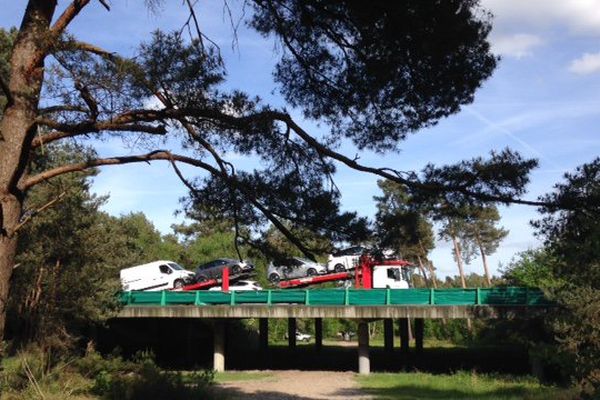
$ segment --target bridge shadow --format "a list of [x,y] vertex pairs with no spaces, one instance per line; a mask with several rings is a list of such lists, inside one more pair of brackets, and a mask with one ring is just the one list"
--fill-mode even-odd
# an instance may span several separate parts
[[[422,352],[418,353],[412,349],[407,352],[396,349],[390,354],[382,348],[375,347],[370,350],[371,366],[372,371],[381,372],[419,371],[433,373],[450,373],[462,370],[470,371],[474,370],[484,373],[501,373],[521,375],[528,374],[530,370],[527,350],[519,346],[498,346],[492,347],[457,348],[425,348]],[[267,352],[262,354],[258,352],[251,353],[241,352],[228,355],[227,368],[238,370],[266,369],[273,370],[296,370],[353,371],[357,370],[357,347],[325,346],[318,352],[312,345],[304,345],[292,350],[284,346],[271,346]]]
[[[176,319],[170,320],[147,319],[143,320],[123,320],[112,323],[103,334],[103,339],[99,343],[99,350],[109,354],[117,349],[126,357],[132,355],[141,350],[152,350],[156,356],[158,364],[166,368],[185,369],[212,368],[212,328],[205,321]],[[529,360],[527,348],[518,346],[493,346],[493,347],[425,348],[422,353],[416,353],[413,347],[406,353],[397,348],[390,354],[386,353],[382,347],[372,347],[370,351],[372,372],[420,371],[434,373],[449,373],[461,370],[475,370],[479,372],[490,373],[526,374],[530,372]],[[258,339],[257,335],[246,332],[241,325],[231,323],[228,330],[226,345],[226,368],[236,370],[294,370],[357,371],[357,352],[356,343],[343,342],[338,345],[326,345],[318,352],[313,344],[299,343],[296,349],[290,349],[285,345],[271,345],[266,352],[259,351]]]

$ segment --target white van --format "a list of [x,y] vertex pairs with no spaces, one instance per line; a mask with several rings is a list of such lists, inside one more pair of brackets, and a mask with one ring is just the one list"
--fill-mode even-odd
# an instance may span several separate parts
[[171,261],[161,260],[120,270],[120,277],[123,290],[128,291],[136,290],[143,291],[153,291],[173,289],[181,289],[185,284],[193,279],[194,273],[185,269],[176,263]]

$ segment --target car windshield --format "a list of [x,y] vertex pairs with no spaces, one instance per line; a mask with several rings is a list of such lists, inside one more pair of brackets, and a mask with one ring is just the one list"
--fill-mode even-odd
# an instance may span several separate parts
[[299,258],[297,258],[295,259],[303,264],[312,264],[313,262],[307,259]]
[[183,270],[185,269],[176,263],[168,263],[169,266],[174,270]]

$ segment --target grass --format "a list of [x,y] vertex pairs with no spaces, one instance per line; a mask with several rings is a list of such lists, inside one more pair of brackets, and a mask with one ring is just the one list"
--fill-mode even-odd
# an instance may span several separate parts
[[567,389],[541,385],[534,378],[496,375],[484,375],[471,372],[461,372],[451,375],[416,373],[377,373],[366,376],[358,376],[357,379],[362,389],[368,394],[382,400],[439,399],[474,399],[497,400],[515,400],[519,399],[538,400],[545,400],[549,399],[564,400],[575,398],[573,392]]
[[228,372],[215,373],[215,382],[218,383],[255,380],[262,380],[270,378],[274,375],[266,372],[256,372],[252,371],[248,372],[244,371],[228,371]]

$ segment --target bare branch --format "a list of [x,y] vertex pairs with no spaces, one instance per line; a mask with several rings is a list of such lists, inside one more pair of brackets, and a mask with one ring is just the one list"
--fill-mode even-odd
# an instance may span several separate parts
[[57,37],[61,35],[69,24],[90,1],[91,0],[74,0],[63,12],[56,21],[54,25],[50,29],[51,34]]
[[98,0],[104,8],[108,11],[110,11],[110,7],[106,1],[107,0]]
[[155,135],[165,135],[167,131],[163,125],[156,126],[139,123],[118,124],[109,122],[87,122],[73,125],[61,123],[55,121],[40,119],[38,123],[56,130],[49,133],[35,137],[32,142],[32,148],[36,148],[43,144],[45,144],[69,137],[74,137],[102,131],[125,132],[140,132]]
[[89,110],[83,107],[72,105],[57,105],[53,106],[45,107],[39,109],[39,115],[46,115],[55,113],[60,112],[78,112],[87,113]]
[[82,98],[88,107],[90,112],[90,120],[96,120],[99,114],[99,111],[97,102],[87,87],[80,82],[76,80],[74,86],[80,94]]
[[49,208],[61,200],[66,194],[66,192],[62,192],[57,197],[53,199],[34,211],[30,211],[25,218],[20,221],[13,229],[9,231],[9,238],[13,236],[25,225],[35,216]]
[[76,49],[98,55],[98,56],[112,60],[119,58],[117,54],[103,49],[95,45],[80,41],[69,42],[69,45]]

